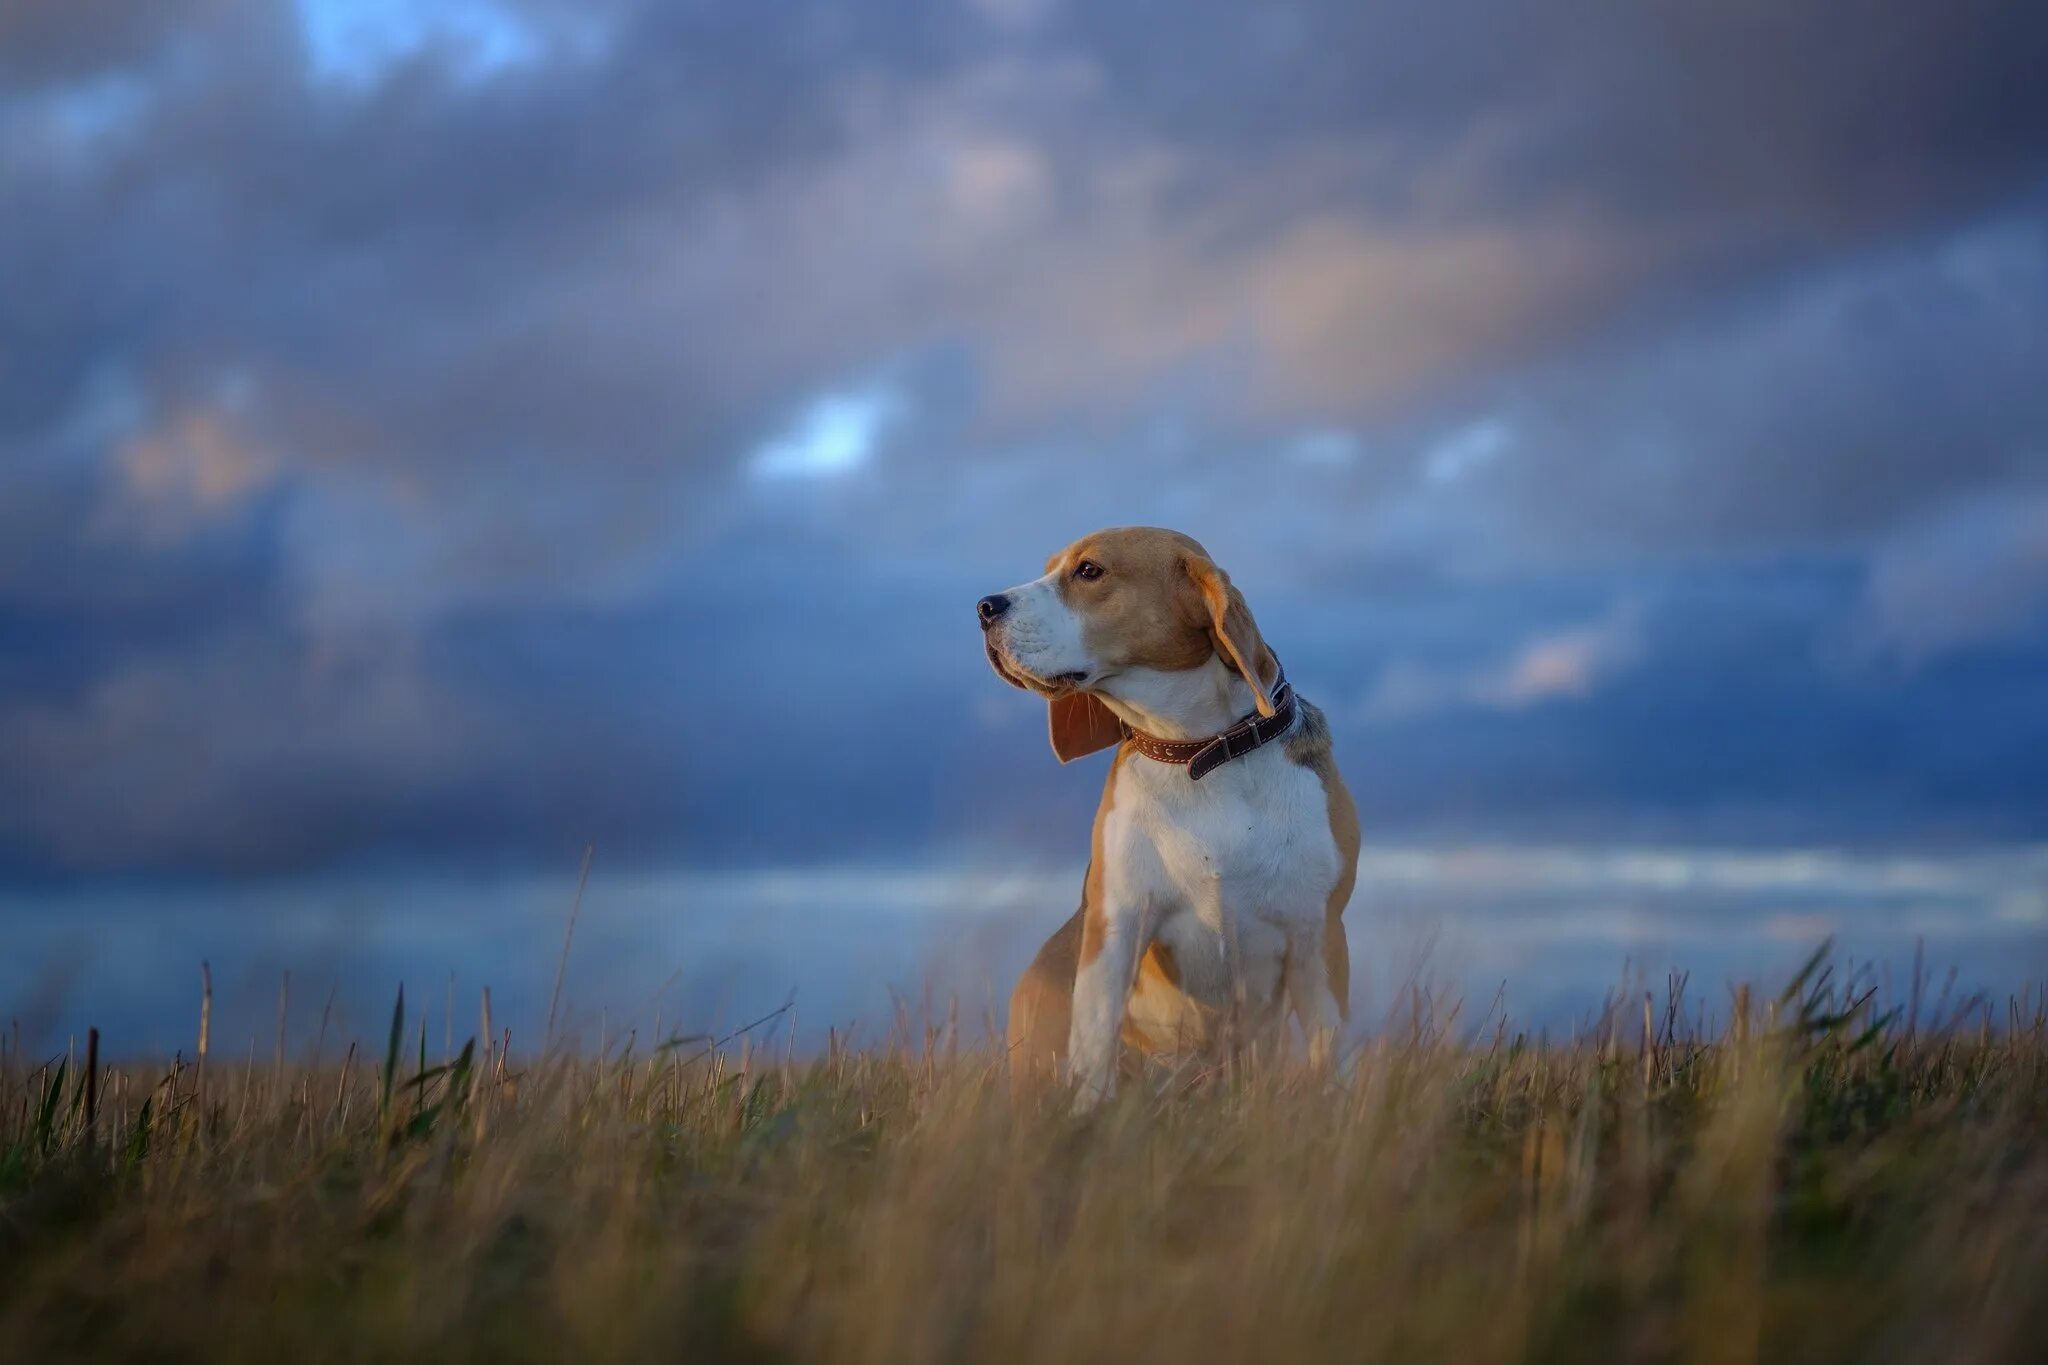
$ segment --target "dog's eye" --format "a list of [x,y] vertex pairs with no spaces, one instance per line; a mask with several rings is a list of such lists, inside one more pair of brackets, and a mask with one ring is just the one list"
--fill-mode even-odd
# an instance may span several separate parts
[[1100,565],[1091,560],[1083,560],[1075,567],[1074,576],[1083,580],[1093,580],[1101,578],[1105,571]]

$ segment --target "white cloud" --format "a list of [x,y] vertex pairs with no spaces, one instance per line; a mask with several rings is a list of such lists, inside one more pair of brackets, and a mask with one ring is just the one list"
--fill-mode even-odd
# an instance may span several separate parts
[[891,392],[877,389],[825,395],[809,406],[793,426],[758,450],[749,463],[754,474],[765,479],[819,479],[843,475],[868,463],[883,427],[900,411],[900,401]]
[[534,61],[540,48],[534,33],[518,16],[481,0],[460,0],[426,8],[396,0],[298,0],[297,8],[309,66],[315,77],[348,85],[372,86],[394,67],[436,48],[446,49],[465,78],[478,79]]
[[1431,448],[1424,457],[1424,472],[1432,483],[1451,483],[1497,459],[1511,444],[1512,431],[1505,422],[1497,418],[1485,418],[1459,429]]

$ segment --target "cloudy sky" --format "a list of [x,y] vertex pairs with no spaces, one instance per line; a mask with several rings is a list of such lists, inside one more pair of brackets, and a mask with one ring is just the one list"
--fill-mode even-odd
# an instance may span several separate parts
[[1304,691],[1328,710],[1368,831],[1360,929],[1548,1003],[1636,963],[1764,971],[1827,933],[1894,957],[1917,938],[2001,988],[2048,971],[2048,21],[2024,5],[1737,3],[1152,4],[393,0],[0,0],[0,937],[0,1002],[47,1033],[93,1018],[174,1040],[200,957],[381,993],[395,976],[546,989],[580,849],[597,847],[579,988],[593,1010],[674,990],[737,1012],[796,990],[816,1017],[871,1008],[878,986],[1003,979],[1070,907],[1101,763],[1055,767],[1036,711],[983,664],[971,604],[1100,524],[1171,524],[1199,536],[1233,573]]

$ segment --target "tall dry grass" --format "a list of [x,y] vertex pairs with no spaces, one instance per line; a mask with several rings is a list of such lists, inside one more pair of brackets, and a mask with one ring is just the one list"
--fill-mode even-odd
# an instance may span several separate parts
[[1532,1041],[1500,1021],[1460,1031],[1418,1007],[1327,1075],[1250,1058],[1209,1073],[1155,1073],[1083,1119],[1050,1095],[1013,1102],[996,1049],[960,1047],[948,1030],[803,1061],[749,1037],[598,1058],[513,1057],[482,1043],[439,1065],[404,1021],[339,1065],[183,1063],[147,1070],[9,1056],[0,1068],[0,1353],[13,1360],[809,1360],[858,1362],[1147,1360],[1554,1361],[2038,1361],[2048,1340],[2048,1026],[2036,1001],[1917,1027],[1819,967],[1768,1007],[1747,1002],[1714,1038],[1685,1027],[1683,1001],[1635,1001],[1574,1042]]

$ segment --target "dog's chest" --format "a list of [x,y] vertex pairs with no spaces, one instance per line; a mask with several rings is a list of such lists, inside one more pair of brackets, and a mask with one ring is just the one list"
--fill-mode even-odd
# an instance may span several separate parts
[[1146,848],[1138,855],[1150,885],[1137,887],[1158,910],[1191,912],[1206,930],[1221,932],[1227,916],[1241,935],[1257,922],[1285,928],[1290,920],[1320,924],[1338,866],[1322,782],[1312,770],[1290,760],[1280,746],[1269,746],[1214,770],[1198,782],[1188,780],[1185,768],[1136,757],[1121,766],[1113,811],[1126,813],[1132,832]]

